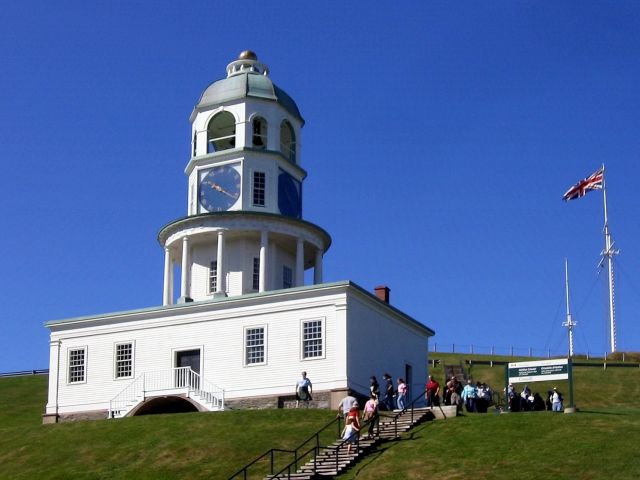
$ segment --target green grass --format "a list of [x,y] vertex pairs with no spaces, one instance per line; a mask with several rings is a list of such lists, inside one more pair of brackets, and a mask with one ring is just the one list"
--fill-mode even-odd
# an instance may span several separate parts
[[[197,413],[135,417],[112,421],[95,421],[42,425],[41,416],[46,400],[46,376],[0,378],[0,479],[224,479],[270,448],[291,449],[335,416],[333,412],[317,410],[284,410],[232,411],[204,414]],[[425,424],[413,430],[406,440],[384,444],[373,454],[361,461],[343,477],[349,479],[425,478],[452,479],[473,478],[494,479],[522,477],[584,480],[605,478],[640,479],[640,464],[635,455],[640,440],[640,369],[575,367],[575,402],[581,411],[573,416],[545,412],[506,414],[469,415]],[[502,387],[505,368],[475,365],[470,368],[474,379],[488,382],[497,389]],[[470,355],[433,354],[432,358],[446,358],[446,363],[458,363]],[[534,391],[545,391],[544,383],[531,384]],[[440,366],[431,372],[440,378],[444,375]],[[332,429],[325,438],[327,442],[336,436]],[[560,388],[566,390],[566,382],[558,382]]]
[[389,443],[358,464],[341,478],[363,480],[387,478],[436,479],[442,480],[476,478],[480,479],[549,478],[556,480],[636,479],[640,477],[640,463],[637,459],[637,446],[640,441],[640,409],[614,409],[584,412],[569,415],[546,412],[505,414],[471,415],[424,424],[412,431],[409,440]]

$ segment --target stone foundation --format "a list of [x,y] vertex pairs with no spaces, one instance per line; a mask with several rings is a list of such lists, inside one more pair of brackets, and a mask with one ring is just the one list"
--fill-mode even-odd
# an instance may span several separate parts
[[43,420],[43,424],[48,424],[79,421],[90,420],[102,420],[108,418],[108,410],[100,410],[71,413],[64,413],[56,415],[54,414],[43,414],[42,418]]
[[[261,396],[229,399],[225,399],[225,409],[265,409],[288,408],[296,408],[296,403],[295,394],[289,395]],[[312,393],[313,400],[308,402],[299,402],[299,408],[305,408],[326,409],[331,408],[331,392],[325,391]]]

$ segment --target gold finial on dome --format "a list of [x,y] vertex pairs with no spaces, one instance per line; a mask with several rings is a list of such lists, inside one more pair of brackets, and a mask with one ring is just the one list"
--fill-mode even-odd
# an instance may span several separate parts
[[251,73],[252,74],[258,74],[268,76],[269,71],[266,65],[259,62],[258,61],[256,53],[250,50],[244,50],[239,55],[238,59],[230,63],[227,67],[227,77],[235,76],[235,75]]
[[257,57],[256,53],[250,50],[245,50],[240,53],[240,54],[238,58],[240,60],[252,60],[256,61]]

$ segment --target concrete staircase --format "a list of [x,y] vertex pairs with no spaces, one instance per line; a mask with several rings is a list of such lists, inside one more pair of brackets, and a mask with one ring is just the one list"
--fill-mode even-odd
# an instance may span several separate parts
[[311,460],[301,467],[294,473],[282,473],[278,475],[268,475],[265,479],[281,479],[314,480],[331,478],[344,472],[382,443],[393,440],[400,439],[402,433],[427,420],[435,419],[435,413],[429,408],[416,408],[403,412],[396,420],[391,416],[386,416],[386,412],[382,412],[380,417],[379,434],[371,439],[365,438],[365,431],[368,430],[368,426],[361,429],[361,437],[358,443],[352,446],[351,454],[347,454],[347,445],[340,445],[344,442],[339,439],[319,452],[315,459]]
[[453,377],[455,376],[460,383],[465,384],[467,379],[467,374],[463,365],[459,364],[460,365],[443,365],[443,369],[445,374],[445,383]]

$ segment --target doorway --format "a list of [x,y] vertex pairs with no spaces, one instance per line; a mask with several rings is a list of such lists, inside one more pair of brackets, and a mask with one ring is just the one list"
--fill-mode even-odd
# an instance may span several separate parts
[[175,352],[175,368],[190,367],[190,369],[198,375],[194,380],[191,375],[189,375],[182,370],[176,370],[176,387],[183,387],[190,386],[193,388],[199,388],[199,379],[201,360],[201,353],[200,349],[192,349]]
[[412,366],[409,364],[405,364],[405,378],[406,384],[409,388],[409,391],[408,398],[405,400],[407,404],[410,402],[411,398],[415,396],[415,394],[411,392],[411,387],[413,382],[412,375]]

